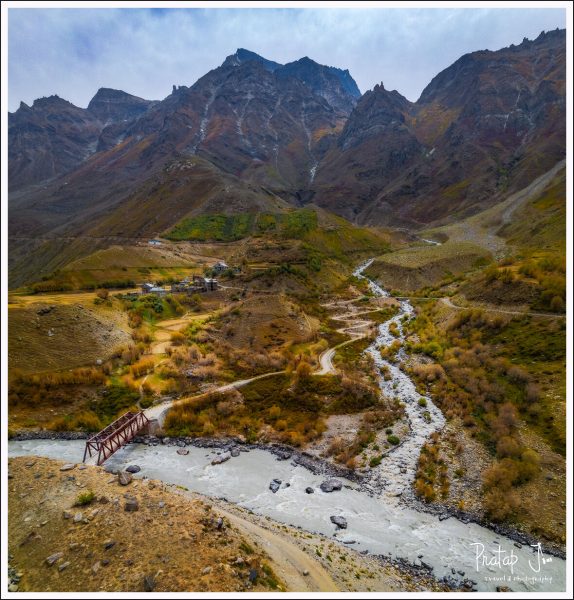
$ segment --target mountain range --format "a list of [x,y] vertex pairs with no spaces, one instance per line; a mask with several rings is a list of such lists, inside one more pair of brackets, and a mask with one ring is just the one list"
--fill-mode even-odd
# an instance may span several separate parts
[[565,30],[556,30],[497,51],[467,53],[433,79],[414,103],[381,84],[363,95],[348,71],[319,64],[307,57],[283,65],[241,48],[191,86],[175,86],[164,100],[145,100],[119,90],[100,88],[85,109],[56,96],[41,98],[8,114],[10,283],[18,286],[118,237],[133,238],[162,235],[185,217],[214,213],[276,212],[306,205],[318,206],[362,225],[419,228],[458,220],[487,208],[534,180],[565,157]]

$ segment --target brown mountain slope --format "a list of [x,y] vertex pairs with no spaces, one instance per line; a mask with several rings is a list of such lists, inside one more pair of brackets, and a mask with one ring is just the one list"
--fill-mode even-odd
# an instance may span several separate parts
[[9,185],[11,190],[21,189],[65,174],[80,165],[95,153],[119,143],[122,139],[128,123],[145,113],[154,103],[117,90],[101,88],[85,109],[76,106],[56,95],[36,100],[31,107],[22,103],[17,111],[9,114],[8,144],[9,148]]
[[[354,212],[359,222],[374,224],[394,223],[416,227],[425,224],[455,220],[493,205],[509,193],[525,187],[535,178],[548,170],[565,155],[565,30],[558,30],[541,34],[537,39],[494,52],[482,51],[465,55],[433,79],[414,105],[401,100],[399,95],[379,87],[364,96],[353,111],[337,144],[318,168],[315,201],[321,205]],[[346,142],[350,131],[357,131],[351,150]],[[388,109],[374,114],[371,107],[375,104]]]

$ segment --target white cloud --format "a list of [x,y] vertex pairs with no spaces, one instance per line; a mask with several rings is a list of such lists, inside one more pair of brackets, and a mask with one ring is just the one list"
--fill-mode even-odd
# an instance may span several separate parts
[[482,49],[496,49],[537,36],[541,31],[565,26],[565,11],[560,9],[193,9],[152,11],[145,9],[11,9],[9,13],[9,109],[14,111],[22,100],[29,104],[37,97],[56,94],[84,107],[100,86],[116,88],[150,99],[161,99],[170,93],[172,84],[190,85],[241,46],[283,64],[306,55],[321,63],[349,69],[363,92],[382,81],[388,89],[396,89],[414,101],[431,78],[466,52]]

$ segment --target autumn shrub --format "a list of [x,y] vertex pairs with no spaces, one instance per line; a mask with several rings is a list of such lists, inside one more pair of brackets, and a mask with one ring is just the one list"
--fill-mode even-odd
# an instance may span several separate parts
[[393,341],[390,345],[384,346],[379,349],[380,354],[383,359],[388,360],[392,362],[396,362],[397,352],[401,349],[402,345],[401,341],[397,339]]
[[147,360],[142,360],[134,364],[130,367],[130,371],[132,375],[136,379],[153,372],[155,365],[154,359],[145,359]]
[[373,468],[381,464],[382,460],[382,456],[380,455],[376,456],[375,456],[370,459],[369,464],[370,467]]
[[71,429],[76,430],[83,430],[89,432],[96,432],[102,429],[102,423],[98,415],[91,411],[84,411],[79,413],[72,418],[72,424]]
[[532,449],[528,448],[522,452],[518,468],[519,472],[518,482],[523,483],[532,479],[539,473],[540,467],[540,458],[537,452]]
[[337,436],[332,439],[326,451],[326,456],[336,456],[343,452],[348,445],[346,441],[341,437]]
[[516,458],[520,456],[522,451],[522,448],[518,441],[514,438],[509,436],[502,436],[498,441],[496,447],[496,453],[499,458],[504,458],[508,457],[512,458]]
[[179,332],[173,332],[170,336],[170,341],[172,345],[176,346],[180,346],[186,342],[187,338],[183,333]]
[[516,493],[510,488],[492,488],[484,495],[483,504],[487,515],[492,521],[499,522],[507,520],[515,516],[520,506],[520,502]]

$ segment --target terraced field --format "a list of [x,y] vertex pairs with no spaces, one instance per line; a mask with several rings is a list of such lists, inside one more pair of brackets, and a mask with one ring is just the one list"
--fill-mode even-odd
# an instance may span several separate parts
[[365,273],[371,278],[384,282],[388,288],[405,291],[413,291],[420,288],[436,285],[446,277],[452,275],[459,275],[471,269],[482,266],[488,262],[491,256],[489,252],[483,248],[470,242],[450,242],[440,245],[424,245],[407,248],[378,257]]

